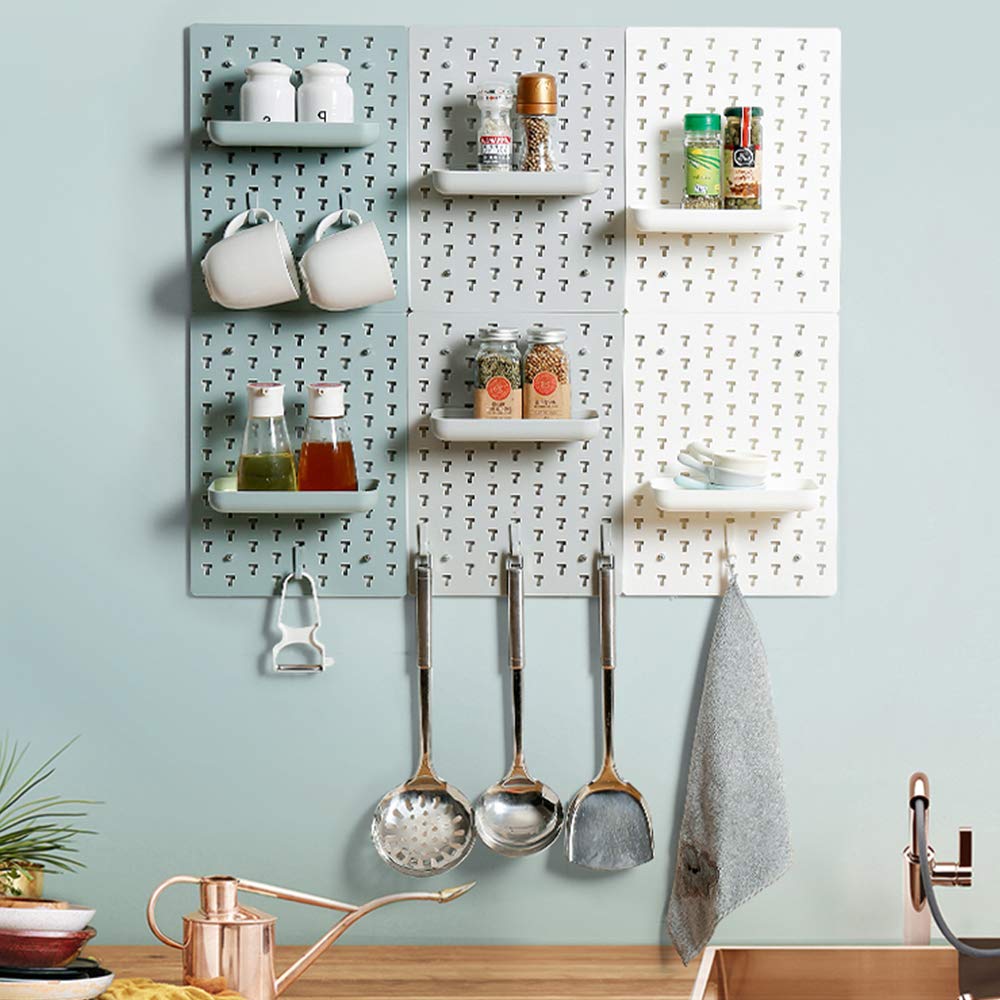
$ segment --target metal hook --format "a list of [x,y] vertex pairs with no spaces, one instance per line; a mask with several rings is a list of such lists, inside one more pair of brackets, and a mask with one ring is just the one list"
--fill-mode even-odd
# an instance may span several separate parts
[[731,580],[735,580],[736,574],[735,557],[730,546],[729,535],[729,524],[735,524],[735,518],[729,517],[724,517],[723,522],[724,550],[724,556]]
[[351,188],[341,188],[339,194],[339,207],[342,212],[349,211],[351,207],[350,200]]
[[602,522],[600,526],[600,546],[601,554],[606,557],[612,557],[611,525],[606,522]]
[[260,194],[259,189],[253,190],[253,203],[251,203],[251,190],[246,191],[247,223],[254,226],[258,220],[258,216],[261,212],[260,203]]
[[522,549],[520,531],[520,522],[513,521],[508,525],[509,533],[509,546],[511,556],[519,559],[522,554]]
[[297,581],[301,581],[305,570],[305,561],[303,556],[300,561],[299,550],[299,546],[295,545],[292,549],[292,577]]

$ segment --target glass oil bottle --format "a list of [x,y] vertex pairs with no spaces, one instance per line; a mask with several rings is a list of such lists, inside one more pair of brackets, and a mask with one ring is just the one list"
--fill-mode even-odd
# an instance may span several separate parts
[[308,386],[308,418],[299,461],[299,489],[303,491],[358,491],[358,484],[356,466],[350,432],[345,415],[345,385],[337,383],[313,383]]
[[237,486],[239,490],[256,491],[296,491],[296,474],[295,461],[285,420],[283,399],[284,387],[281,383],[255,383],[248,383],[248,416],[237,471]]

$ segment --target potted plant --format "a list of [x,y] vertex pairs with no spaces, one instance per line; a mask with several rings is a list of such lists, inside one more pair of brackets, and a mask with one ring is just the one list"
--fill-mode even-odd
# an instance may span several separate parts
[[76,837],[95,832],[79,828],[74,822],[87,814],[76,807],[97,804],[86,800],[65,799],[57,795],[39,795],[39,789],[54,773],[53,763],[75,740],[63,746],[26,777],[21,774],[23,760],[28,749],[5,738],[0,746],[0,894],[8,900],[42,898],[44,872],[71,872],[85,866],[76,855]]

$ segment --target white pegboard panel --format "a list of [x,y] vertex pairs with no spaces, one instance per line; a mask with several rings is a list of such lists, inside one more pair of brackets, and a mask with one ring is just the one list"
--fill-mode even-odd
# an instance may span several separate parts
[[836,591],[836,534],[838,322],[836,315],[731,314],[631,315],[626,316],[625,440],[624,445],[625,491],[622,572],[625,594],[714,595],[721,591],[724,516],[667,514],[657,510],[645,481],[662,474],[688,440],[705,441],[716,447],[747,448],[769,454],[774,471],[816,479],[822,492],[817,511],[780,515],[737,515],[728,533],[745,593],[766,596],[827,596]]
[[636,233],[631,215],[628,222],[626,307],[631,311],[744,312],[833,312],[839,308],[840,36],[838,29],[747,28],[628,28],[627,33],[627,185],[629,206],[679,207],[683,186],[683,116],[691,111],[722,111],[729,105],[752,104],[764,107],[764,197],[768,204],[789,203],[800,208],[799,225],[792,233],[766,236],[691,236]]
[[[507,524],[519,521],[526,566],[526,592],[538,595],[569,596],[593,594],[595,587],[592,571],[602,523],[611,525],[616,551],[620,534],[623,336],[621,314],[546,314],[545,323],[566,329],[575,406],[596,409],[601,417],[601,436],[589,441],[553,444],[499,443],[485,446],[436,440],[429,428],[429,413],[437,407],[471,407],[476,332],[484,316],[444,312],[413,314],[410,318],[408,500],[410,542],[415,545],[416,523],[427,523],[431,548],[436,557],[436,587],[439,594],[492,595],[501,593],[503,556],[507,549]],[[504,325],[528,325],[538,319],[489,314]]]
[[[612,28],[414,28],[410,32],[410,101],[409,162],[412,181],[409,195],[411,303],[415,311],[482,309],[486,305],[509,311],[621,310],[624,305],[624,58],[625,30]],[[558,124],[554,127],[555,157],[561,168],[599,170],[603,184],[596,194],[582,198],[444,197],[433,190],[428,172],[434,168],[475,169],[478,113],[474,91],[483,80],[510,79],[530,70],[555,74],[559,93]]]

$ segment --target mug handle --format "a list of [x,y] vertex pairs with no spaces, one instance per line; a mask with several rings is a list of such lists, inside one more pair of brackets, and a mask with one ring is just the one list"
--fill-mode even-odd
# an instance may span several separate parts
[[678,462],[696,471],[705,473],[710,466],[711,462],[703,462],[693,456],[689,450],[683,450],[678,453],[677,458]]
[[331,227],[343,221],[348,227],[352,227],[361,225],[363,221],[361,216],[355,211],[351,209],[339,210],[325,217],[317,226],[313,239],[313,243],[318,243],[326,234]]
[[274,220],[271,215],[266,209],[254,208],[245,211],[234,217],[229,223],[223,233],[223,239],[228,238],[239,230],[250,221],[251,216],[255,216],[255,222],[261,221],[261,216],[266,223]]
[[701,461],[706,466],[713,466],[715,463],[713,452],[697,442],[690,442],[684,450],[696,459]]

